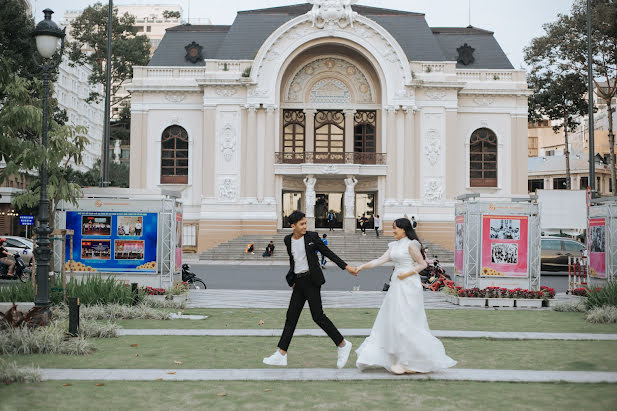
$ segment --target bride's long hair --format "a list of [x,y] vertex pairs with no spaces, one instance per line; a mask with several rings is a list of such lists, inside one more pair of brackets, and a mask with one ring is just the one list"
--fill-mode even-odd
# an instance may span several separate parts
[[405,218],[399,218],[394,221],[394,224],[399,228],[404,230],[407,237],[411,240],[417,240],[420,244],[420,248],[422,256],[426,259],[425,249],[415,231],[409,219]]

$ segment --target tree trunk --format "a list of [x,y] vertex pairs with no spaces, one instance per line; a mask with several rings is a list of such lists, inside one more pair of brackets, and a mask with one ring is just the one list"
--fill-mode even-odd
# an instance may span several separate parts
[[609,100],[606,100],[607,104],[609,127],[609,135],[610,158],[609,162],[611,174],[612,193],[614,196],[617,192],[616,178],[615,159],[615,137],[613,129],[613,110],[610,98]]
[[568,138],[568,120],[567,116],[564,116],[564,128],[565,146],[564,155],[565,153],[566,173],[566,189],[571,191],[570,160],[570,156]]

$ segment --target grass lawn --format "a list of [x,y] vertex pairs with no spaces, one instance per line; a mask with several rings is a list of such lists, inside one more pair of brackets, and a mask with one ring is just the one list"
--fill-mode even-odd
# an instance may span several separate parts
[[[44,368],[161,368],[165,369],[202,368],[263,368],[262,358],[273,353],[279,338],[273,337],[206,337],[184,336],[126,336],[113,339],[92,339],[97,349],[94,353],[84,356],[50,355],[45,354],[5,356],[7,360],[14,359],[21,365],[34,365]],[[458,361],[457,368],[607,371],[617,371],[617,341],[533,341],[470,339],[442,339],[448,355]],[[308,368],[313,367],[334,368],[337,354],[334,344],[326,337],[295,337],[290,347],[288,362],[289,368]],[[346,367],[355,367],[356,354],[352,353]],[[356,349],[365,338],[349,338]],[[183,361],[180,366],[173,361]]]
[[0,386],[0,410],[21,410],[44,409],[59,410],[72,409],[105,410],[218,409],[274,410],[316,408],[360,410],[373,409],[395,409],[458,410],[463,409],[494,410],[552,410],[556,409],[601,410],[614,409],[616,398],[615,384],[553,384],[410,381],[282,382],[105,382],[103,386],[96,387],[94,382],[69,382],[72,386],[63,386],[64,381],[50,381],[37,384],[17,384]]
[[[550,311],[444,310],[426,310],[430,329],[443,330],[506,331],[595,333],[617,333],[617,324],[593,324],[585,321],[582,313],[566,313]],[[286,310],[282,309],[185,309],[185,314],[200,314],[210,316],[205,320],[175,320],[167,321],[145,320],[130,320],[118,321],[123,328],[163,328],[232,329],[283,328]],[[338,328],[372,328],[378,309],[340,309],[325,309],[326,313]],[[311,318],[309,310],[305,309],[299,320],[298,328],[318,328]],[[264,326],[257,325],[260,320],[264,320]]]

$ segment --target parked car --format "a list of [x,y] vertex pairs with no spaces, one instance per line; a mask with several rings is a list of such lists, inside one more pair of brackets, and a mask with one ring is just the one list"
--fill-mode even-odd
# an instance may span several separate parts
[[541,270],[568,271],[568,257],[582,257],[585,249],[585,245],[573,239],[556,237],[541,237]]
[[28,265],[33,257],[33,245],[32,241],[28,239],[23,237],[11,236],[5,236],[2,238],[6,238],[7,246],[6,248],[12,253],[19,253],[26,266]]

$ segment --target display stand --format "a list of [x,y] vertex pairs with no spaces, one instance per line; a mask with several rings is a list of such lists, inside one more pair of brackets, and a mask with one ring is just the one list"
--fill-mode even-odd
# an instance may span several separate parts
[[587,247],[589,270],[589,281],[591,286],[603,286],[609,281],[613,281],[617,279],[617,197],[592,199],[589,211],[587,243]]
[[455,209],[455,257],[454,280],[457,285],[466,288],[502,287],[511,289],[518,288],[533,290],[540,290],[540,249],[541,227],[538,206],[535,195],[516,198],[505,198],[483,197],[476,194],[459,196]]

